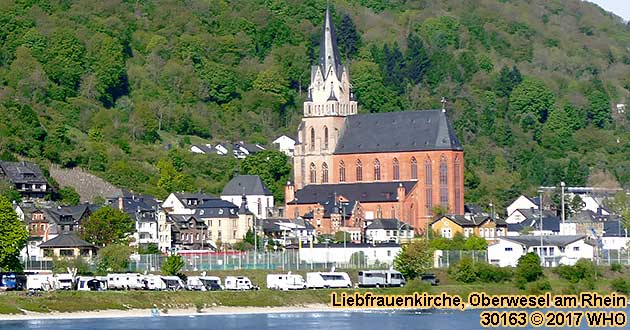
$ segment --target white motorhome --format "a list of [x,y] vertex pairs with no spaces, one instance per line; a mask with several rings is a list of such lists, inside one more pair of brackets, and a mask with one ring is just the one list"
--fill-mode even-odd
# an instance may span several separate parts
[[182,280],[177,276],[160,276],[160,278],[165,285],[165,289],[174,291],[181,290],[185,289],[186,287]]
[[332,271],[330,272],[310,272],[306,274],[306,280],[308,288],[348,288],[352,287],[352,282],[348,274],[344,272],[338,272]]
[[404,277],[400,272],[393,270],[362,270],[358,272],[358,287],[386,287],[397,286],[401,287],[405,285],[406,281]]
[[52,274],[34,274],[30,275],[27,275],[27,290],[32,291],[48,291],[54,289],[54,278]]
[[225,279],[225,289],[228,290],[257,290],[258,288],[257,286],[253,285],[249,278],[248,277],[238,276],[227,276]]
[[187,278],[187,286],[189,290],[200,291],[208,291],[223,290],[223,286],[221,285],[221,281],[220,277],[214,276],[191,276]]
[[107,277],[99,276],[95,277],[85,276],[81,276],[77,278],[77,291],[103,291],[107,290]]
[[70,290],[74,289],[74,276],[71,274],[67,273],[63,273],[61,274],[57,274],[54,276],[54,280],[53,285],[54,285],[54,289],[59,290]]
[[107,275],[107,285],[108,289],[117,290],[130,290],[145,289],[144,281],[144,277],[140,274],[134,273],[114,273]]
[[167,289],[166,283],[161,279],[161,276],[157,275],[145,275],[143,279],[144,284],[144,288],[148,290],[153,290],[158,291]]
[[306,289],[307,285],[304,279],[301,275],[295,274],[291,274],[290,272],[287,274],[267,274],[267,289],[284,290],[293,290]]

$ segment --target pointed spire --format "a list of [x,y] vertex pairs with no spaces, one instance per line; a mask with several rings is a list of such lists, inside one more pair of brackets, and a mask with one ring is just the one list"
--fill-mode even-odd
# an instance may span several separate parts
[[325,79],[330,72],[331,67],[333,68],[338,79],[341,79],[342,67],[339,53],[337,45],[337,41],[334,29],[329,3],[327,3],[322,36],[320,43],[319,64]]

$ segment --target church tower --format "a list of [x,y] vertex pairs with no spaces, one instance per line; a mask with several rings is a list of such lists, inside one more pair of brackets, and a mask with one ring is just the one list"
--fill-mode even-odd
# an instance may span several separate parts
[[298,141],[294,154],[294,166],[295,188],[299,189],[309,184],[325,184],[331,182],[332,170],[336,167],[332,163],[332,156],[341,133],[346,116],[357,114],[357,103],[352,91],[347,67],[342,65],[337,45],[337,41],[329,7],[327,6],[320,45],[319,62],[311,68],[311,80],[303,111],[303,118],[298,130]]

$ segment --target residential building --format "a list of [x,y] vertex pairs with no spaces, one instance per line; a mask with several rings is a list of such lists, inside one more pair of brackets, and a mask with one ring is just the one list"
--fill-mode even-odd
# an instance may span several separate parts
[[108,202],[113,208],[126,212],[135,223],[135,230],[131,244],[133,246],[137,246],[145,248],[150,244],[154,244],[158,245],[159,241],[157,212],[160,207],[159,202],[151,196],[145,195],[138,195],[126,193],[118,197],[109,199]]
[[221,199],[228,201],[236,205],[240,205],[243,196],[245,196],[247,204],[247,208],[259,219],[266,219],[270,214],[274,206],[274,198],[273,194],[265,185],[259,176],[255,175],[237,175],[228,182],[221,193]]
[[[308,221],[301,218],[295,219],[273,218],[267,218],[257,223],[257,228],[259,228],[259,236],[269,237],[281,245],[294,245],[301,241],[304,244],[314,240],[314,226]],[[260,233],[262,230],[262,236]]]
[[450,215],[445,215],[434,220],[431,224],[431,229],[438,235],[445,238],[453,238],[458,233],[467,238],[474,235],[490,241],[496,240],[496,239],[507,235],[507,224],[502,220],[498,219],[494,219],[488,216],[474,216]]
[[278,150],[284,153],[289,157],[293,157],[296,141],[293,139],[285,135],[283,135],[272,141],[273,145],[277,146]]
[[374,219],[367,222],[367,226],[365,230],[366,240],[369,243],[377,244],[384,243],[408,243],[414,238],[414,229],[408,224],[403,222],[398,219]]
[[201,205],[207,201],[217,199],[217,197],[211,195],[200,193],[187,193],[179,192],[177,193],[172,193],[166,198],[162,204],[162,208],[164,209],[166,213],[179,214],[194,214],[196,209]]
[[[520,223],[527,220],[536,219],[540,216],[540,211],[536,208],[530,208],[528,209],[517,209],[512,212],[505,220],[506,223],[511,224],[515,224]],[[556,216],[556,213],[548,210],[543,210],[543,218]]]
[[40,260],[51,260],[56,257],[63,258],[75,258],[79,257],[88,258],[95,256],[97,252],[97,248],[93,245],[79,238],[75,232],[64,232],[58,236],[43,243],[40,246],[41,251]]
[[[311,186],[352,185],[371,183],[404,183],[409,198],[397,212],[403,216],[396,216],[419,231],[424,231],[432,216],[433,207],[439,205],[455,214],[463,214],[464,191],[463,184],[464,158],[463,149],[449,121],[444,103],[442,109],[417,111],[357,114],[358,105],[351,87],[349,71],[341,62],[331,14],[327,8],[320,44],[319,62],[311,68],[311,80],[303,110],[303,117],[298,129],[298,140],[295,146],[293,164],[294,172],[293,189],[298,192]],[[287,208],[294,199],[287,199]]]
[[91,214],[99,208],[99,206],[85,203],[75,206],[59,206],[55,208],[47,208],[40,210],[44,213],[44,217],[51,227],[48,231],[48,236],[50,239],[55,231],[58,235],[64,232],[74,232],[79,231],[81,225],[84,220],[88,219]]
[[9,181],[21,195],[23,199],[43,199],[48,191],[48,183],[41,170],[36,164],[23,161],[18,162],[0,161],[0,177],[1,177]]
[[387,265],[392,266],[395,258],[401,250],[400,245],[395,243],[373,244],[338,244],[323,244],[303,245],[300,251],[299,255],[301,262],[312,264],[317,264],[318,268],[336,266],[341,266],[353,263],[354,264],[365,265],[366,267]]
[[[529,209],[538,210],[540,202],[539,197],[531,198],[524,195],[521,195],[509,205],[506,209],[507,213],[506,213],[508,217],[512,215],[513,212],[519,209]],[[507,220],[506,218],[506,222],[511,223]]]
[[630,233],[626,230],[621,221],[618,219],[616,220],[607,221],[603,223],[604,227],[603,233],[598,239],[598,243],[602,243],[601,244],[600,248],[604,250],[625,250],[623,254],[627,255],[627,252],[630,248]]
[[233,153],[235,158],[242,159],[246,158],[246,157],[254,154],[265,149],[264,147],[258,144],[253,144],[245,143],[242,141],[233,144],[233,149],[232,147]]
[[563,236],[559,235],[551,236],[539,236],[527,235],[529,236],[505,237],[500,237],[496,243],[488,246],[488,260],[492,264],[504,267],[510,266],[514,267],[518,264],[518,259],[525,254],[531,252],[537,253],[546,267],[554,267],[560,265],[573,265],[580,259],[584,259],[593,260],[595,250],[592,242],[586,241],[586,236],[580,235]]
[[192,145],[190,149],[191,152],[201,154],[209,154],[216,153],[216,151],[211,144],[198,144],[196,145]]
[[561,219],[552,212],[543,212],[543,218],[541,223],[539,212],[535,212],[526,213],[526,219],[518,223],[507,223],[508,236],[531,235],[559,235],[560,231]]

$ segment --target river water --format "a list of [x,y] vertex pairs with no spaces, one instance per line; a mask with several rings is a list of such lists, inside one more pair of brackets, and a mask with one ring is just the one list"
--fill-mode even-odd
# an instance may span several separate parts
[[[266,330],[284,330],[288,329],[301,330],[319,329],[331,330],[335,329],[354,330],[459,330],[482,329],[479,322],[479,310],[453,311],[438,310],[434,311],[390,311],[326,312],[311,312],[255,314],[217,315],[193,316],[169,316],[145,318],[78,319],[64,320],[0,321],[0,330],[139,330],[143,329],[152,330],[201,330],[228,329],[243,330],[247,329]],[[588,329],[584,324],[578,329]]]

